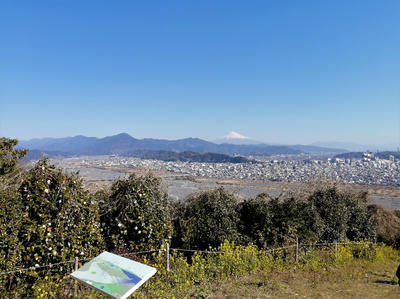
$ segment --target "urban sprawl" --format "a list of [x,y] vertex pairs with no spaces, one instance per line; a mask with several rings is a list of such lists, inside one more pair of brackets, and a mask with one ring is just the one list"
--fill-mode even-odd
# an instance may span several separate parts
[[367,154],[365,154],[363,159],[337,159],[315,160],[310,159],[302,160],[262,160],[252,163],[209,163],[187,162],[167,162],[156,160],[144,160],[136,158],[132,158],[115,156],[97,156],[73,158],[65,159],[64,162],[71,162],[81,167],[114,168],[146,169],[160,171],[165,171],[184,174],[192,176],[218,178],[245,179],[265,180],[289,182],[306,182],[320,176],[321,177],[342,181],[343,183],[354,184],[380,185],[393,186],[400,186],[400,161],[390,157],[389,160],[374,158]]

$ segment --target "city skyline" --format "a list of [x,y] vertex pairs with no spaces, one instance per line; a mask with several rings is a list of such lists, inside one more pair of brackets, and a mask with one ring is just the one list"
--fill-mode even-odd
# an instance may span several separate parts
[[396,1],[337,1],[333,3],[276,1],[255,1],[250,4],[227,1],[194,3],[179,1],[164,3],[148,2],[141,4],[125,1],[111,4],[99,1],[65,1],[21,2],[5,1],[0,4],[1,43],[0,54],[0,110],[0,135],[25,140],[33,138],[74,136],[79,135],[102,137],[125,132],[136,138],[180,139],[194,137],[212,141],[221,138],[232,131],[258,141],[274,144],[307,144],[336,141],[397,148],[400,144],[400,70],[400,3]]

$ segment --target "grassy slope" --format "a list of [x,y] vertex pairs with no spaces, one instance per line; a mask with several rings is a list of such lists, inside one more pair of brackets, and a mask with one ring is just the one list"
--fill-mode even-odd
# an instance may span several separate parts
[[353,264],[338,268],[332,267],[325,270],[319,269],[315,271],[305,270],[276,271],[268,273],[264,272],[259,272],[251,275],[216,283],[210,283],[193,288],[190,293],[184,295],[191,297],[216,298],[268,298],[272,297],[287,298],[400,298],[400,287],[394,283],[395,272],[398,265],[398,261],[390,261],[382,263],[364,263],[356,262]]

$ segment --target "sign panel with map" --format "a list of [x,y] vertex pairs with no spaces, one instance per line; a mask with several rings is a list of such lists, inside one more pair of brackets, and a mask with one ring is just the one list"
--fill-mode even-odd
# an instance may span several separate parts
[[108,252],[104,252],[94,258],[70,275],[83,283],[96,289],[113,298],[117,298],[122,299],[126,298],[130,295],[147,280],[156,273],[156,269],[152,267],[131,260]]

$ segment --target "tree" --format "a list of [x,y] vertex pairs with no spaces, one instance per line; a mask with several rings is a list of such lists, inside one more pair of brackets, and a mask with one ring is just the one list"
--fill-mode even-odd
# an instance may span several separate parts
[[348,220],[348,229],[346,233],[347,239],[352,240],[359,240],[368,239],[375,242],[377,235],[377,221],[375,216],[368,206],[368,197],[366,192],[362,192],[358,194],[348,194],[347,199],[347,205],[350,212],[350,216]]
[[126,179],[120,179],[114,182],[109,191],[104,191],[97,194],[101,210],[101,220],[105,239],[109,250],[124,248],[128,248],[132,250],[147,250],[159,249],[161,243],[170,238],[172,234],[172,226],[169,211],[170,209],[167,194],[161,190],[161,179],[150,174],[141,177],[137,177],[133,174]]
[[[21,257],[24,253],[18,234],[21,226],[22,214],[22,206],[18,198],[18,194],[17,190],[21,181],[24,176],[24,172],[17,167],[19,160],[26,154],[27,150],[18,150],[14,148],[17,144],[17,140],[2,137],[0,140],[0,272],[9,271],[19,267],[20,265]],[[12,288],[19,280],[18,274],[12,274],[12,275],[0,277],[0,289],[6,290]]]
[[319,216],[322,222],[320,240],[330,242],[335,241],[339,241],[347,239],[351,240],[368,239],[374,240],[376,236],[376,222],[372,213],[367,206],[367,199],[366,194],[353,194],[349,192],[339,192],[335,187],[324,190],[318,190],[307,199],[311,209],[315,209]]
[[14,149],[18,142],[16,139],[12,139],[1,137],[0,140],[0,176],[13,172],[16,168],[16,166],[21,158],[27,154],[28,150],[24,149]]
[[247,200],[239,204],[239,211],[240,217],[239,230],[242,236],[244,242],[251,242],[255,244],[260,247],[265,247],[269,245],[270,241],[268,237],[270,231],[272,227],[272,218],[271,211],[269,205],[269,201],[273,199],[267,194],[261,194],[255,198]]
[[[298,237],[300,240],[307,241],[315,240],[318,236],[318,230],[320,226],[320,222],[318,216],[306,203],[299,201],[292,197],[286,198],[270,198],[266,204],[270,217],[268,223],[263,232],[263,237],[266,243],[270,246],[278,246],[289,242],[293,242]],[[262,194],[258,196],[259,200],[267,198]]]
[[[30,267],[38,265],[52,264],[72,260],[76,256],[83,258],[90,258],[98,254],[103,246],[99,222],[98,207],[93,197],[83,188],[81,179],[75,174],[68,174],[48,164],[47,159],[42,159],[29,171],[26,179],[19,188],[19,200],[22,206],[22,222],[19,233],[19,237],[24,251],[21,262],[23,267]],[[59,273],[60,269],[54,270]]]
[[184,205],[183,210],[180,214],[182,218],[175,223],[180,227],[176,229],[182,233],[181,239],[184,247],[195,249],[205,249],[210,246],[215,247],[219,246],[224,240],[233,241],[238,240],[239,236],[237,228],[239,220],[239,215],[237,211],[237,201],[235,197],[226,192],[222,187],[211,191],[206,191],[195,195],[188,199]]
[[[11,271],[21,266],[21,261],[24,251],[18,234],[21,226],[22,214],[22,207],[19,203],[17,194],[12,190],[1,190],[0,193],[0,272],[4,272]],[[13,274],[6,276],[0,276],[0,290],[8,290],[12,289],[17,284],[19,279],[18,274]],[[0,292],[0,298],[2,295],[1,291]]]

